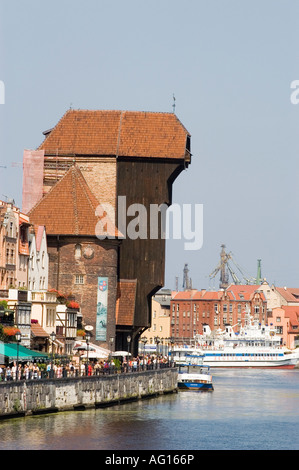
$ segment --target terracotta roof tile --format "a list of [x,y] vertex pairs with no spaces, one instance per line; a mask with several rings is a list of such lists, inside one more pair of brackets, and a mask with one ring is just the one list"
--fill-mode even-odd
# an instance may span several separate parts
[[175,301],[180,300],[188,300],[192,298],[192,294],[191,291],[180,291],[175,293],[171,300]]
[[115,155],[119,156],[169,158],[183,159],[191,152],[186,151],[187,139],[190,135],[174,113],[169,113],[122,111],[84,110],[68,110],[49,134],[39,148],[47,154],[64,155],[74,154],[81,155]]
[[118,283],[117,290],[116,313],[116,325],[131,326],[134,324],[135,302],[136,294],[137,280],[120,280]]
[[[299,307],[295,306],[283,306],[281,307],[285,312],[285,317],[288,317],[290,321],[290,325],[293,326],[298,326],[299,324]],[[297,334],[299,333],[297,332],[296,332]]]
[[260,286],[252,284],[254,285],[249,284],[243,285],[239,285],[231,284],[226,290],[226,292],[232,292],[235,297],[236,300],[242,300],[241,297],[242,296],[244,301],[245,300],[250,300],[255,292],[259,292],[263,300],[266,300],[264,293],[260,290]]
[[[75,164],[68,171],[53,187],[29,212],[30,220],[33,224],[45,226],[48,235],[95,235],[95,230],[97,225],[100,220],[99,216],[95,215],[96,209],[101,205],[88,186],[81,172]],[[105,228],[109,235],[117,237],[122,236],[115,226],[112,221],[109,221]]]
[[202,299],[205,300],[219,300],[221,298],[221,294],[224,292],[218,291],[207,291],[202,295]]
[[276,289],[279,293],[286,301],[291,302],[299,302],[299,288],[284,288],[276,287]]

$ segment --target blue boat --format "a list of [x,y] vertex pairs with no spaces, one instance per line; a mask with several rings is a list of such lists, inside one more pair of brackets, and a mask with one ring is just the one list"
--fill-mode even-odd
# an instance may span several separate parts
[[181,390],[208,391],[213,391],[212,376],[210,373],[210,366],[203,364],[203,356],[193,355],[186,355],[185,362],[178,364],[178,389]]

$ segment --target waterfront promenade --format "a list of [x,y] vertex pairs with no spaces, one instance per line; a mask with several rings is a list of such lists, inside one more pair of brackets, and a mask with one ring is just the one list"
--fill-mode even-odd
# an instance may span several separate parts
[[169,361],[166,357],[145,356],[140,359],[136,358],[128,362],[125,360],[117,367],[113,360],[108,361],[90,362],[83,362],[79,363],[71,360],[45,363],[31,362],[21,363],[17,365],[15,362],[7,366],[0,366],[0,383],[19,380],[57,379],[61,378],[72,377],[97,376],[110,375],[118,373],[130,373],[174,367],[174,363]]
[[33,376],[11,377],[0,382],[0,419],[7,418],[64,411],[69,411],[81,409],[102,407],[159,395],[167,393],[173,393],[177,391],[177,370],[170,362],[151,364],[143,364],[136,367],[127,367],[122,370],[112,367],[94,368],[86,367],[84,371],[79,369],[62,368],[52,369],[43,374],[33,371]]

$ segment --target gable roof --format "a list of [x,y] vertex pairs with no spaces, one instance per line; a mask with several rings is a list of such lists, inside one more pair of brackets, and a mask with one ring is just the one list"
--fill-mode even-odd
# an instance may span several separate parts
[[[91,191],[78,167],[74,164],[67,172],[38,203],[30,210],[29,215],[32,224],[45,226],[47,235],[83,235],[96,236],[96,227],[101,218],[96,215],[96,210],[100,206],[99,202]],[[105,228],[108,235],[115,237],[121,236],[121,234],[112,222],[106,216],[105,220],[109,220]]]
[[109,155],[126,157],[143,157],[166,158],[185,159],[186,155],[190,156],[190,142],[187,142],[190,135],[174,113],[142,112],[127,111],[79,110],[68,110],[53,129],[47,132],[44,142],[40,145],[39,150],[45,150],[45,154],[62,155]]
[[266,300],[265,296],[263,291],[261,290],[259,285],[249,284],[241,285],[231,284],[231,285],[227,287],[226,292],[231,292],[235,298],[235,300],[250,300],[253,296],[254,293],[258,292],[263,300]]

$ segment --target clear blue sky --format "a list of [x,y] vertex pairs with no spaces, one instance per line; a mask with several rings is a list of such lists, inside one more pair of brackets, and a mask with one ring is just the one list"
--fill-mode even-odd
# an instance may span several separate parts
[[219,278],[210,281],[208,276],[218,263],[221,243],[225,244],[248,275],[256,276],[257,259],[262,259],[262,275],[279,286],[299,287],[298,210],[299,105],[290,103],[291,81],[299,79],[299,2],[276,0],[152,0],[148,2],[140,0],[54,0],[47,2],[36,0],[0,0],[0,78],[5,84],[5,104],[0,106],[0,165],[7,165],[6,169],[0,168],[0,198],[11,197],[21,207],[22,168],[12,162],[22,162],[24,148],[37,148],[43,139],[42,131],[54,126],[69,107],[85,109],[115,109],[170,112],[172,108],[172,95],[176,96],[176,114],[192,135],[192,164],[178,179],[174,185],[173,202],[204,204],[204,244],[199,251],[184,251],[183,241],[167,241],[166,287],[174,288],[176,275],[181,286],[184,263],[188,263],[194,288],[218,287]]

